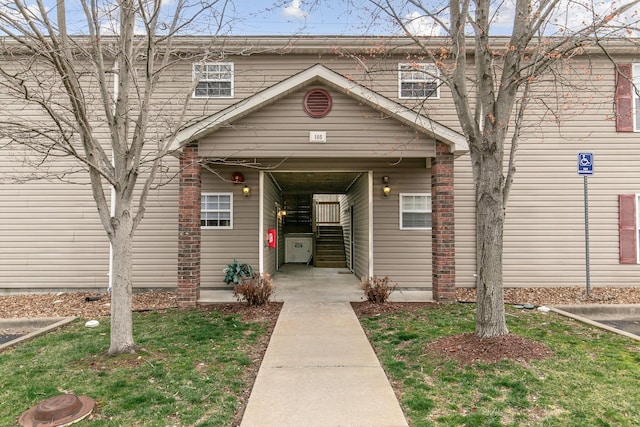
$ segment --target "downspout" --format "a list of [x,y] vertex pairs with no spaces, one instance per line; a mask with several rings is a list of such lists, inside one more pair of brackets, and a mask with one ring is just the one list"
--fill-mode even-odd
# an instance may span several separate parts
[[[117,61],[115,61],[113,68],[113,95],[114,93],[113,102],[113,108],[114,116],[116,113],[116,105],[119,92],[118,88],[119,86],[119,70]],[[111,293],[113,285],[113,260],[114,256],[113,251],[113,245],[110,240],[109,247],[109,256],[108,279],[108,284],[107,293]],[[112,219],[115,215],[115,207],[116,195],[114,186],[111,186],[110,191],[110,215]],[[112,149],[112,157],[111,162],[115,168],[113,148]]]
[[260,171],[259,174],[259,271],[261,274],[265,272],[264,257],[265,232],[264,223],[264,171]]
[[373,225],[374,218],[373,211],[374,207],[373,190],[373,171],[370,170],[368,173],[368,201],[369,199],[368,207],[369,205],[368,213],[369,231],[368,229],[369,237],[368,248],[369,254],[368,258],[369,264],[368,274],[370,279],[374,274],[374,257],[373,253],[374,247],[374,223]]

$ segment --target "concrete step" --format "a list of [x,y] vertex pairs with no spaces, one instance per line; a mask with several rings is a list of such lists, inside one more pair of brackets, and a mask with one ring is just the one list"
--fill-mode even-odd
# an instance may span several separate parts
[[346,266],[346,261],[328,261],[316,260],[315,265],[313,266],[320,268],[345,268]]

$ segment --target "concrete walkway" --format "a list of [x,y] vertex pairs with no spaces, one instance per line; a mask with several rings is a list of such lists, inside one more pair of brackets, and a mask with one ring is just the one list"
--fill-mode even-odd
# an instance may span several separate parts
[[362,294],[357,285],[359,281],[352,275],[335,269],[312,269],[293,266],[273,277],[277,287],[276,300],[285,301],[254,386],[240,427],[304,427],[358,426],[377,427],[399,427],[408,425],[388,380],[349,303],[360,300]]

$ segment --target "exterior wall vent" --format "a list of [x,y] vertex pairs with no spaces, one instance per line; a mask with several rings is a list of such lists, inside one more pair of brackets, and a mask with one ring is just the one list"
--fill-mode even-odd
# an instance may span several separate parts
[[312,89],[304,95],[303,104],[304,111],[311,117],[316,118],[325,117],[331,111],[332,105],[332,99],[330,94],[325,89]]

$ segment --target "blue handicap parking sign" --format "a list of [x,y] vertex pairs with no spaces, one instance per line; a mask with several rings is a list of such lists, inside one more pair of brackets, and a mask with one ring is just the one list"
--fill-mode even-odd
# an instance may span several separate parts
[[578,164],[577,162],[578,170],[578,175],[593,175],[593,153],[583,152],[578,154]]

